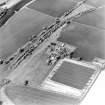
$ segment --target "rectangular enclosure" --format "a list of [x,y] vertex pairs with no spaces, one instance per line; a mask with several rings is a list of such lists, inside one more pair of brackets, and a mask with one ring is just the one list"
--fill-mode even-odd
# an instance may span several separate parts
[[83,66],[71,63],[72,62],[64,61],[61,65],[57,70],[57,71],[53,76],[51,79],[52,80],[66,85],[69,86],[79,89],[83,89],[86,85],[93,74],[94,74],[95,70],[94,70],[91,68],[90,68]]
[[66,58],[58,62],[51,72],[45,80],[42,85],[42,89],[49,90],[47,91],[57,92],[57,93],[66,95],[71,97],[71,96],[80,98],[81,97],[85,94],[84,93],[86,94],[87,91],[91,86],[100,72],[101,71],[97,69],[97,67],[91,64],[86,62],[83,62],[67,59]]

